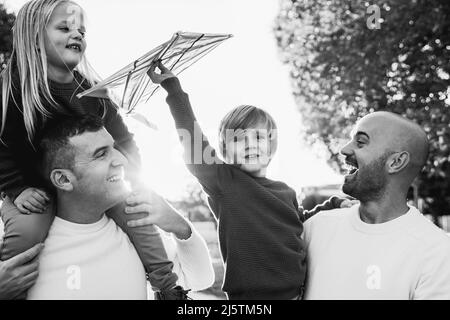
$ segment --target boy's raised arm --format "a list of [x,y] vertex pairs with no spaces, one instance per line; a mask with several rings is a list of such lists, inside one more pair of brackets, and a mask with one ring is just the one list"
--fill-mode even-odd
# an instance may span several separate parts
[[[181,85],[177,77],[168,69],[160,63],[153,65],[147,73],[154,83],[159,83],[168,93],[166,100],[170,108],[171,113],[174,119],[178,134],[184,150],[184,159],[187,166],[191,172],[199,181],[205,189],[206,192],[217,192],[219,188],[217,174],[218,164],[222,163],[221,159],[217,157],[216,152],[209,143],[207,139],[204,135],[196,119],[187,94],[182,90]],[[155,72],[156,66],[161,70],[161,75]]]

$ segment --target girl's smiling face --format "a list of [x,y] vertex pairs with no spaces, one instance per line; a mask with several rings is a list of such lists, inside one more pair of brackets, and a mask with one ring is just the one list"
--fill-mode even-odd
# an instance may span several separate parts
[[72,2],[65,2],[60,4],[56,7],[51,15],[46,27],[45,41],[44,41],[47,58],[48,70],[50,74],[53,71],[72,71],[81,61],[86,48],[84,20],[81,7]]

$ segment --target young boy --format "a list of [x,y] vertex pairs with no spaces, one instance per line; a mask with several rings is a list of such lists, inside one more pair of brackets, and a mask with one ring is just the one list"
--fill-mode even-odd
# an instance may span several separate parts
[[[301,237],[303,229],[302,221],[307,217],[299,209],[295,191],[282,182],[273,181],[265,177],[267,168],[276,150],[277,144],[276,125],[271,116],[262,110],[252,106],[239,106],[225,116],[220,126],[220,138],[221,150],[225,163],[218,158],[214,150],[203,135],[192,110],[187,94],[183,92],[178,79],[159,62],[151,67],[148,74],[154,83],[160,83],[168,93],[167,100],[185,151],[185,161],[189,170],[198,180],[207,194],[210,207],[218,222],[219,243],[225,266],[223,289],[229,299],[300,299],[302,294],[306,271],[306,247]],[[324,204],[330,208],[339,207],[340,203],[339,199],[333,199]],[[161,75],[155,72],[156,65],[161,71]]]

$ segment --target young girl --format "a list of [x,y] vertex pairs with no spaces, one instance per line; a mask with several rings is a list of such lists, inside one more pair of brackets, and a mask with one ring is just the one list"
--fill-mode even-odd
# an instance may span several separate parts
[[[48,119],[58,115],[70,116],[88,114],[95,114],[103,117],[105,127],[115,140],[117,148],[126,155],[130,163],[128,176],[139,169],[140,159],[137,146],[112,101],[89,97],[78,99],[76,95],[92,86],[97,80],[94,72],[87,62],[84,55],[86,48],[85,29],[82,9],[76,3],[65,0],[32,0],[24,5],[19,12],[13,30],[13,50],[10,61],[1,75],[1,100],[2,106],[0,138],[0,189],[3,201],[1,214],[5,227],[4,243],[0,253],[0,260],[6,260],[44,240],[53,220],[53,213],[51,195],[44,187],[45,183],[40,177],[35,165],[38,161],[37,148],[40,132]],[[167,299],[179,297],[180,289],[175,289],[177,277],[172,271],[173,264],[168,260],[159,235],[151,225],[138,228],[128,228],[123,204],[107,213],[128,235],[134,244],[145,267],[152,286],[157,290],[161,290]]]

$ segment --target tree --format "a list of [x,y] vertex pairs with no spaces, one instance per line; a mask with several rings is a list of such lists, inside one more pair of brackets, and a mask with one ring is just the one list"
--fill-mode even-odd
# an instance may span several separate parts
[[338,158],[338,151],[348,137],[350,129],[359,118],[373,111],[386,110],[397,113],[414,120],[426,130],[431,143],[430,157],[426,168],[416,182],[418,196],[425,201],[424,211],[435,215],[450,214],[450,59],[450,3],[446,0],[374,0],[369,2],[357,0],[309,1],[281,0],[281,6],[274,31],[283,62],[290,66],[295,96],[304,124],[304,134],[308,142],[326,149],[330,156],[329,163],[337,170],[342,170],[342,165]]
[[15,15],[7,12],[4,6],[0,2],[0,71],[3,70],[6,65],[6,63],[10,56],[12,49],[12,29],[15,19]]
[[172,201],[172,203],[175,207],[188,215],[190,221],[212,221],[217,229],[217,222],[209,208],[207,204],[206,196],[198,182],[194,182],[188,186],[184,195],[180,200],[176,201]]

